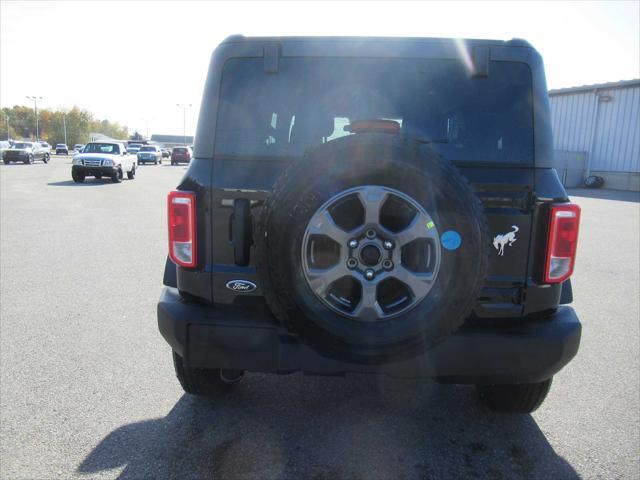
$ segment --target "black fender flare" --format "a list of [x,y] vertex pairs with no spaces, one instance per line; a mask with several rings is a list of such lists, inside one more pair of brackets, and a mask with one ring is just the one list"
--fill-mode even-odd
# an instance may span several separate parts
[[177,288],[177,268],[176,264],[172,262],[167,255],[165,266],[163,278],[163,285],[170,287]]

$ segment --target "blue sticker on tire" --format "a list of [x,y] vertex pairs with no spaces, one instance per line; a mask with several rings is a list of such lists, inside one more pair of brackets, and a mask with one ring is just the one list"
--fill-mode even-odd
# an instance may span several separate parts
[[441,243],[444,248],[448,250],[455,250],[459,248],[461,244],[461,237],[459,233],[455,231],[445,231],[441,236]]

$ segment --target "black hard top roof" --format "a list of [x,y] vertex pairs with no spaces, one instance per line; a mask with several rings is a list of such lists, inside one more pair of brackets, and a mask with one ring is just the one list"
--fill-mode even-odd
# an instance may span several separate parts
[[449,43],[459,41],[469,44],[487,46],[505,46],[526,47],[533,48],[529,42],[523,39],[516,38],[508,40],[474,39],[451,38],[437,37],[380,37],[358,36],[260,36],[253,37],[235,34],[226,38],[222,43],[239,43],[262,42],[268,43],[291,42],[307,42],[311,43],[318,42],[355,42],[362,43],[366,42],[413,43],[419,42],[432,43]]

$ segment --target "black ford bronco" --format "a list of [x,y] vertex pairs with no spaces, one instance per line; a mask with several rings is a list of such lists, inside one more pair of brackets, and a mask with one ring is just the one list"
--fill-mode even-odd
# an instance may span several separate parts
[[402,38],[250,38],[231,36],[213,52],[201,106],[193,160],[177,189],[168,196],[169,252],[158,310],[159,329],[172,348],[176,373],[185,392],[198,395],[219,395],[243,377],[245,371],[331,375],[361,372],[475,385],[486,405],[500,412],[532,412],[543,402],[554,375],[577,354],[582,327],[573,309],[570,277],[574,267],[580,211],[569,199],[552,166],[552,140],[546,83],[541,56],[525,40],[491,41]]

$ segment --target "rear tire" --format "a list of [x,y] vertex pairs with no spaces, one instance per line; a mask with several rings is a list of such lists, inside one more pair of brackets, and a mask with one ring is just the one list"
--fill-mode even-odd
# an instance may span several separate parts
[[133,169],[129,172],[127,172],[127,177],[129,180],[133,180],[135,177],[135,165],[131,168]]
[[176,375],[182,387],[185,392],[194,395],[208,397],[217,397],[229,392],[232,386],[242,380],[245,372],[240,370],[203,369],[189,368],[185,366],[182,358],[174,350],[173,355],[173,362]]
[[519,413],[523,414],[532,412],[539,408],[545,399],[550,389],[552,382],[552,378],[539,383],[504,385],[476,385],[477,391],[482,401],[493,411],[504,413]]
[[85,180],[85,174],[83,173],[72,171],[72,178],[75,183],[83,183]]
[[585,179],[584,183],[587,188],[601,188],[604,184],[604,180],[602,177],[598,176],[590,176]]
[[45,156],[43,157],[43,161],[46,165],[48,163],[50,158],[49,155],[50,154],[45,154]]

